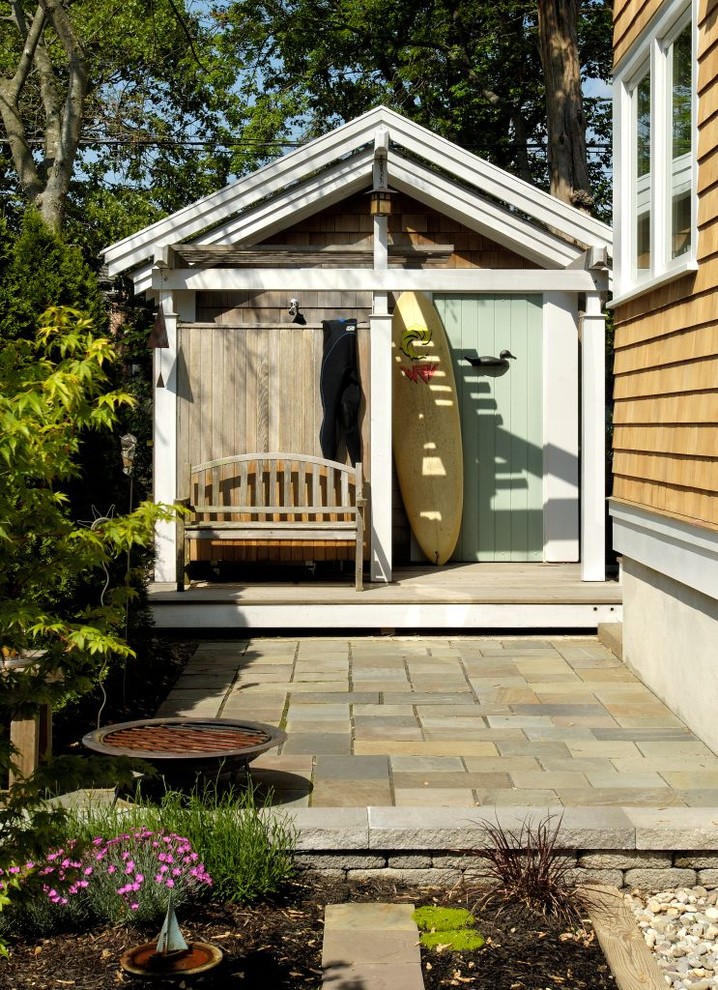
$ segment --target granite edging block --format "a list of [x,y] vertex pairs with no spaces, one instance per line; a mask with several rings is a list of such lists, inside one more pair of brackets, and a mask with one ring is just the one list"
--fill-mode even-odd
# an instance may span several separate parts
[[624,808],[625,812],[636,831],[636,849],[644,849],[682,851],[718,851],[718,808],[698,807],[670,807],[668,808]]
[[434,849],[439,850],[485,847],[491,843],[485,826],[499,827],[518,836],[526,825],[534,829],[549,816],[548,829],[559,827],[558,848],[635,849],[635,828],[621,808],[553,808],[539,809],[531,807],[506,806],[494,808],[479,808],[475,810],[448,808],[385,808],[369,807],[369,849],[414,850]]
[[369,834],[367,808],[335,807],[319,808],[297,808],[289,812],[276,809],[296,831],[296,843],[295,847],[298,852],[317,850],[369,850]]

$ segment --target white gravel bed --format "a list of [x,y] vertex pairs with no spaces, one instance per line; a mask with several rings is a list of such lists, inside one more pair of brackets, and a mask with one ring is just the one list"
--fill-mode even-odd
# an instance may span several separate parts
[[716,990],[718,983],[718,890],[708,890],[703,887],[677,889],[650,894],[633,890],[628,897],[639,926],[669,986],[674,990]]

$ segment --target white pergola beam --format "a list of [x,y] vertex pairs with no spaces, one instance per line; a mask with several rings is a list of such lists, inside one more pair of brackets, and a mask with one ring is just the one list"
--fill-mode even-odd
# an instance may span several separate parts
[[398,291],[526,293],[556,291],[595,292],[598,288],[594,275],[584,270],[494,269],[429,269],[425,270],[390,268],[385,270],[342,268],[260,268],[191,268],[174,270],[160,269],[152,270],[152,289],[267,291],[280,290],[286,287],[288,279],[309,291],[335,291],[342,290],[388,292]]

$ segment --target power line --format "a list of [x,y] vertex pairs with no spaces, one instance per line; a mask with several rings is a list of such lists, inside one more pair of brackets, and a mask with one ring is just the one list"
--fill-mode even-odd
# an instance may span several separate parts
[[[145,139],[125,138],[114,139],[106,138],[88,138],[80,140],[79,146],[87,148],[95,147],[162,148],[212,148],[225,150],[248,148],[301,148],[306,141],[289,141],[285,140],[261,141],[220,142],[209,140],[186,140],[149,138]],[[547,152],[546,145],[539,142],[520,143],[516,142],[509,142],[500,146],[509,149],[519,147]],[[609,149],[613,146],[608,142],[594,142],[586,144],[587,150],[600,150]],[[28,145],[40,147],[45,144],[44,138],[28,139]],[[475,145],[473,149],[465,150],[482,150],[496,148],[495,144]],[[0,144],[7,146],[12,143],[8,138],[0,138]]]

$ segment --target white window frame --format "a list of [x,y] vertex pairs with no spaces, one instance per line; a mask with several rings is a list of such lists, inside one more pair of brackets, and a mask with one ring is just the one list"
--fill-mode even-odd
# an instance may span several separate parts
[[[616,69],[614,91],[614,131],[615,135],[614,188],[615,291],[612,307],[637,296],[697,268],[697,20],[696,1],[675,0],[668,3],[643,31]],[[690,158],[691,207],[691,243],[688,251],[672,259],[670,250],[672,153],[671,148],[672,123],[671,119],[672,97],[670,54],[672,44],[688,24],[692,24],[692,136]],[[648,68],[650,72],[651,98],[651,193],[650,266],[645,270],[636,271],[636,164],[635,89]]]

